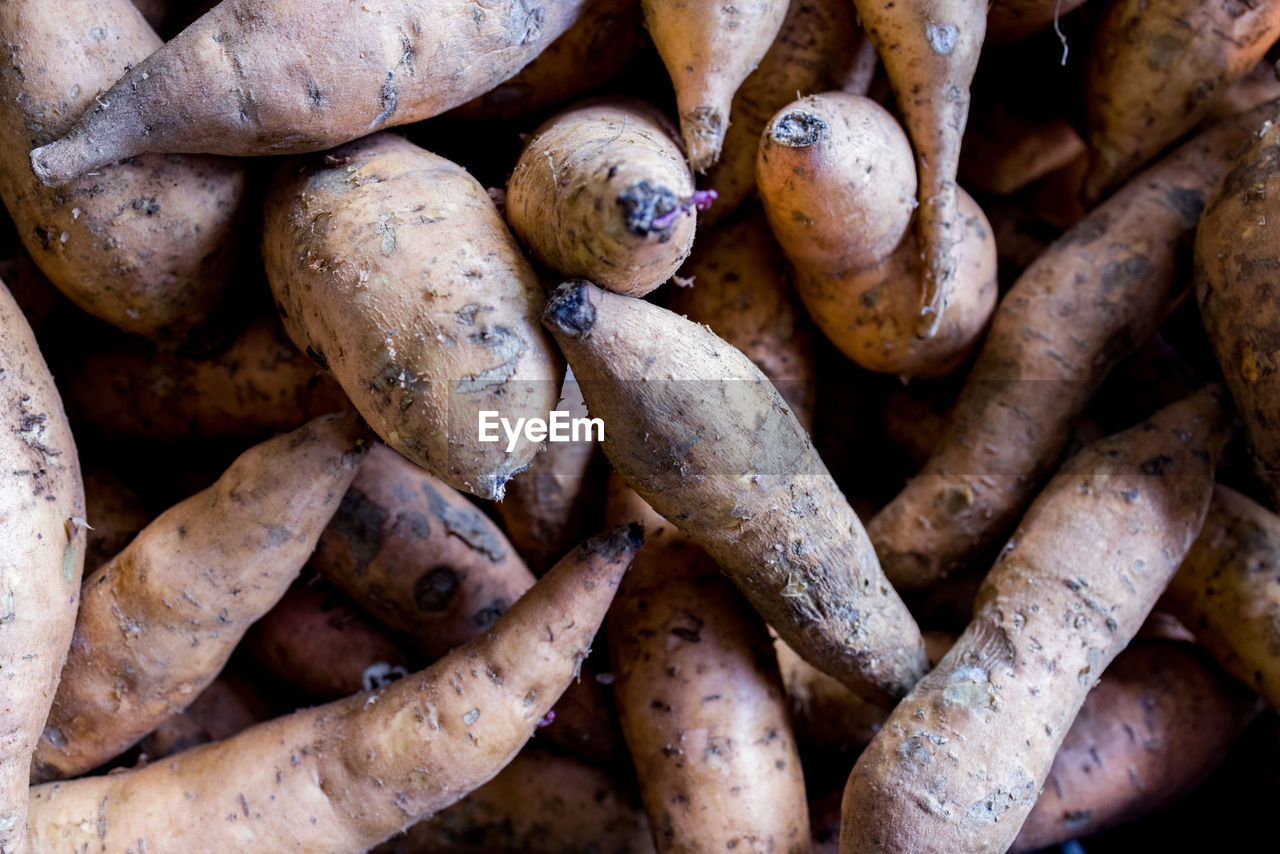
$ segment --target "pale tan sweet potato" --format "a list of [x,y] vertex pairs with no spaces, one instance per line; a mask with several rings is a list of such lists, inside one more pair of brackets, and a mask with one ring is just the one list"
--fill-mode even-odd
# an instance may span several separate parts
[[376,687],[397,677],[407,675],[406,660],[396,644],[381,627],[337,590],[316,578],[294,584],[269,611],[256,621],[244,638],[241,648],[259,669],[279,684],[286,685],[318,700],[333,700]]
[[6,35],[0,50],[0,194],[32,258],[54,285],[82,309],[125,330],[159,340],[179,340],[204,323],[224,294],[236,249],[245,185],[244,168],[235,161],[213,157],[151,156],[99,169],[53,191],[32,175],[28,151],[66,133],[81,112],[105,101],[98,97],[129,65],[139,63],[163,44],[129,0],[15,0],[0,7],[0,31]]
[[629,485],[655,509],[711,554],[773,628],[804,657],[855,690],[878,700],[902,695],[924,670],[924,655],[917,627],[882,573],[859,521],[781,396],[747,357],[703,327],[643,301],[610,293],[581,280],[561,285],[543,315],[574,369],[590,412],[605,422],[604,452]]
[[504,1],[486,8],[465,0],[441,0],[426,5],[408,0],[315,0],[299,6],[286,0],[224,0],[172,40],[125,72],[61,138],[32,152],[32,168],[46,184],[59,185],[98,166],[146,152],[194,152],[244,156],[320,151],[383,129],[428,118],[481,95],[518,71],[577,20],[588,0]]
[[565,367],[552,342],[536,321],[544,296],[535,272],[522,254],[483,187],[462,168],[391,134],[378,134],[319,157],[283,167],[269,193],[264,216],[263,254],[273,293],[290,338],[331,371],[358,410],[385,442],[453,487],[489,499],[501,499],[507,479],[528,465],[540,445],[521,434],[512,453],[504,441],[480,442],[477,429],[482,411],[492,411],[514,423],[521,418],[546,418],[558,400]]
[[997,547],[1054,466],[1084,409],[1115,363],[1145,340],[1184,294],[1187,248],[1208,193],[1227,169],[1234,152],[1275,108],[1264,106],[1204,132],[1132,182],[1058,240],[1026,270],[1001,301],[967,382],[950,414],[945,432],[923,470],[867,526],[888,577],[899,587],[920,588],[989,549]]
[[448,112],[448,118],[500,120],[528,116],[570,101],[612,81],[647,46],[639,0],[588,0],[571,26],[514,76]]
[[719,160],[707,169],[699,185],[717,191],[716,203],[699,218],[705,226],[710,226],[732,213],[755,192],[755,161],[760,135],[768,121],[781,108],[800,96],[837,88],[854,94],[865,95],[877,60],[873,45],[861,35],[850,0],[790,0],[779,33],[756,69],[742,83],[733,99]]
[[[508,484],[504,499],[493,506],[509,538],[534,574],[541,575],[573,544],[601,526],[605,478],[595,436],[575,441],[549,443],[534,459],[529,468],[514,477]],[[569,413],[571,419],[589,416],[577,382],[570,370],[566,376],[557,410]]]
[[88,530],[84,571],[91,573],[121,552],[152,518],[139,498],[120,480],[98,469],[85,469],[84,482]]
[[0,282],[0,409],[4,427],[0,435],[0,570],[0,853],[21,854],[29,850],[23,840],[30,759],[57,687],[73,629],[86,550],[84,491],[77,452],[58,392],[28,324],[6,288]]
[[85,422],[109,438],[168,442],[195,439],[262,439],[274,432],[291,430],[322,414],[352,408],[339,385],[294,346],[274,319],[254,320],[223,348],[203,359],[162,352],[140,340],[121,340],[85,349],[64,372],[68,409],[76,420]]
[[609,639],[620,719],[636,770],[655,846],[660,851],[717,851],[738,849],[806,854],[810,843],[804,779],[769,634],[757,615],[703,550],[650,508],[616,474],[611,478],[606,519],[642,523],[647,539],[610,612]]
[[273,606],[302,567],[354,475],[368,445],[368,432],[353,413],[321,417],[296,431],[247,450],[212,487],[168,509],[148,525],[126,549],[85,579],[75,631],[61,682],[33,760],[32,778],[43,781],[81,774],[118,755],[192,700],[214,679],[251,623]]
[[1119,655],[1090,692],[1055,757],[1044,787],[1010,851],[1029,852],[1092,834],[1151,813],[1185,795],[1213,771],[1257,709],[1257,700],[1215,667],[1203,653],[1188,644],[1160,641],[1134,643]]
[[491,781],[429,819],[411,827],[403,834],[374,849],[374,854],[616,854],[650,854],[654,851],[644,813],[630,802],[632,793],[619,787],[616,779],[601,769],[568,756],[528,747]]
[[947,310],[962,264],[955,248],[966,241],[964,221],[971,215],[963,212],[956,176],[969,105],[969,90],[984,39],[987,13],[985,0],[853,0],[862,24],[884,65],[916,157],[920,208],[916,228],[922,260],[923,299],[919,306],[922,335],[934,335]]
[[817,387],[813,331],[802,305],[789,285],[787,264],[760,209],[754,206],[702,236],[680,274],[690,284],[671,290],[668,301],[669,309],[707,327],[749,357],[777,388],[804,428],[812,432],[817,396]]
[[730,4],[700,0],[641,0],[645,24],[665,65],[675,90],[682,138],[691,169],[702,173],[718,160],[731,113],[732,98],[742,83],[763,59],[777,35],[788,9],[788,0],[743,0]]
[[867,369],[907,376],[942,376],[955,369],[977,345],[996,302],[996,250],[991,229],[979,207],[961,190],[948,254],[951,262],[949,307],[928,337],[919,335],[920,303],[929,283],[913,223],[916,184],[910,144],[892,116],[871,99],[842,93],[823,93],[787,105],[769,121],[762,136],[757,163],[757,183],[772,230],[796,269],[795,286],[816,324],[845,355]]
[[1163,602],[1227,671],[1255,691],[1275,709],[1280,708],[1280,517],[1240,493],[1218,484],[1201,533],[1168,588]]
[[486,633],[425,670],[382,688],[255,726],[226,741],[205,745],[143,769],[36,787],[30,795],[30,831],[35,852],[49,852],[91,848],[123,852],[145,839],[150,850],[196,852],[251,850],[357,854],[455,802],[496,775],[516,755],[574,675],[642,538],[626,527],[596,537],[574,550]]
[[695,231],[695,208],[710,203],[694,193],[693,179],[676,139],[676,129],[659,110],[641,101],[627,98],[594,99],[563,110],[540,126],[527,141],[508,182],[505,215],[513,231],[537,261],[561,274],[588,278],[613,291],[641,297],[667,281],[689,254]]
[[1257,463],[1258,474],[1270,495],[1273,506],[1280,507],[1280,438],[1275,427],[1280,414],[1280,340],[1277,336],[1273,265],[1280,247],[1272,211],[1277,209],[1277,165],[1280,161],[1280,106],[1255,120],[1256,139],[1237,157],[1210,196],[1195,237],[1195,293],[1204,327],[1232,394],[1240,410]]
[[1087,448],[1069,461],[1037,498],[983,582],[969,627],[938,665],[900,703],[856,763],[844,792],[841,852],[907,852],[1004,851],[1013,842],[1047,778],[1053,759],[1088,693],[1107,666],[1135,635],[1197,535],[1210,501],[1216,459],[1231,419],[1225,388],[1216,384],[1172,405],[1137,426]]
[[1091,50],[1086,100],[1089,110],[1089,143],[1093,159],[1082,190],[1087,201],[1097,201],[1202,120],[1228,86],[1249,73],[1280,35],[1280,3],[1275,0],[1165,0],[1153,9],[1146,0],[1120,0],[1113,2],[1097,28]]

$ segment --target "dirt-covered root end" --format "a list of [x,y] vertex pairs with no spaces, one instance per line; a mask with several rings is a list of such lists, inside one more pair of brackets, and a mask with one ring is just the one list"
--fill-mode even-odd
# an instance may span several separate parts
[[718,161],[727,126],[726,111],[710,106],[701,106],[680,115],[681,133],[690,167],[694,172],[703,173]]
[[596,322],[596,310],[590,299],[591,283],[584,279],[573,279],[560,284],[544,309],[543,322],[552,332],[575,338],[583,338],[589,335]]
[[822,118],[804,109],[795,109],[773,120],[767,131],[772,141],[780,145],[792,148],[801,148],[813,145],[824,139],[829,127]]

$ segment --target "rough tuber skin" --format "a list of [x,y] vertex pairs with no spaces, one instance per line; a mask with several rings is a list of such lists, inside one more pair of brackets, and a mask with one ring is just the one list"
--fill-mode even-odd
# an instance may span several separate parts
[[85,495],[76,447],[56,388],[29,325],[5,286],[0,282],[0,407],[4,428],[0,433],[0,570],[0,853],[21,854],[29,850],[25,841],[26,796],[31,758],[60,678],[75,623],[86,550]]
[[32,173],[27,152],[66,133],[81,114],[104,102],[100,96],[132,64],[140,63],[163,44],[129,0],[11,0],[0,5],[0,128],[0,193],[32,258],[53,284],[83,310],[128,332],[170,344],[182,343],[205,324],[225,293],[239,240],[245,190],[245,166],[235,161],[217,157],[147,156],[100,168],[55,190],[42,185]]
[[738,0],[732,4],[710,0],[641,0],[645,23],[675,87],[680,128],[688,161],[694,172],[704,172],[718,160],[729,121],[734,94],[767,53],[779,31],[788,8],[788,0]]
[[1280,354],[1276,336],[1278,314],[1274,298],[1275,277],[1271,266],[1280,254],[1280,231],[1276,227],[1278,213],[1276,178],[1280,157],[1280,102],[1271,102],[1259,117],[1257,109],[1248,113],[1257,132],[1247,148],[1236,157],[1208,199],[1195,238],[1194,288],[1203,326],[1241,415],[1256,461],[1258,475],[1270,496],[1273,507],[1280,507],[1280,438],[1275,427],[1280,416]]
[[[482,94],[520,70],[576,21],[590,0],[500,0],[483,8],[470,0],[367,0],[357,3],[346,0],[225,0],[127,72],[60,138],[31,152],[31,166],[40,181],[55,187],[97,167],[146,152],[222,154],[232,156],[296,154],[324,150],[380,130],[429,118]],[[315,50],[324,45],[323,59]]]
[[920,206],[917,227],[924,285],[919,326],[922,336],[935,335],[948,307],[960,265],[955,249],[963,240],[963,215],[956,175],[969,106],[971,84],[985,36],[987,0],[853,0],[866,33],[881,57],[916,156]]
[[1149,337],[1185,293],[1188,250],[1207,196],[1252,132],[1280,106],[1274,102],[1210,128],[1141,175],[1060,238],[1023,273],[998,306],[975,363],[929,461],[915,478],[867,524],[888,578],[902,589],[919,589],[999,544],[1051,471],[1089,401],[1115,364]]
[[544,318],[572,366],[591,414],[605,421],[604,451],[616,470],[641,497],[711,555],[770,624],[797,652],[856,692],[883,703],[904,694],[926,669],[918,627],[883,575],[862,526],[794,416],[770,382],[748,358],[703,327],[643,301],[616,295],[581,280],[562,284],[544,310]]
[[773,232],[796,268],[795,287],[817,325],[845,355],[866,369],[904,376],[937,377],[953,371],[977,345],[997,300],[996,249],[992,228],[975,202],[961,190],[952,253],[955,264],[949,307],[930,337],[918,335],[919,303],[927,284],[914,226],[916,179],[909,143],[893,117],[871,99],[843,93],[826,93],[791,103],[778,112],[764,128],[757,160],[757,185]]
[[505,213],[513,231],[536,260],[564,275],[586,277],[615,292],[641,297],[667,281],[689,254],[695,234],[694,182],[675,137],[676,130],[660,111],[643,102],[626,98],[596,99],[565,109],[540,126],[528,140],[508,182]]
[[1227,672],[1255,691],[1275,709],[1280,709],[1280,574],[1280,517],[1247,497],[1218,484],[1201,532],[1171,583],[1162,602],[1189,629]]
[[88,848],[125,852],[145,839],[148,850],[197,852],[239,850],[290,851],[311,854],[358,854],[451,804],[494,777],[515,756],[578,671],[622,577],[644,538],[638,529],[622,528],[594,537],[571,552],[483,635],[422,671],[384,687],[255,726],[226,741],[203,746],[137,770],[36,787],[30,794],[30,831],[35,850],[53,852]]
[[806,854],[810,843],[804,780],[771,640],[764,624],[709,556],[613,475],[605,514],[608,522],[633,521],[645,526],[647,539],[610,612],[609,643],[619,716],[636,771],[656,848],[661,851],[715,851],[739,849]]
[[1110,662],[1133,638],[1190,547],[1208,509],[1217,457],[1233,417],[1224,387],[1216,384],[1169,406],[1136,427],[1092,445],[1067,462],[1036,499],[983,582],[969,626],[938,666],[905,697],[855,764],[844,793],[841,844],[842,854],[880,854],[1007,850],[1043,788],[1055,755],[1087,694]]
[[540,446],[523,435],[511,454],[503,441],[481,442],[477,432],[481,411],[493,411],[515,423],[518,418],[545,418],[558,402],[564,371],[563,361],[537,319],[545,297],[542,285],[483,187],[461,167],[391,134],[376,134],[326,154],[282,167],[268,195],[264,214],[263,257],[278,310],[294,343],[330,371],[382,441],[453,487],[493,501],[502,498],[506,481],[529,464]]
[[322,417],[289,434],[255,446],[240,456],[214,485],[167,510],[148,525],[124,550],[85,579],[75,632],[60,686],[34,756],[32,778],[42,781],[79,775],[118,755],[189,703],[216,677],[251,624],[275,605],[303,566],[356,471],[368,447],[368,431],[353,412]]

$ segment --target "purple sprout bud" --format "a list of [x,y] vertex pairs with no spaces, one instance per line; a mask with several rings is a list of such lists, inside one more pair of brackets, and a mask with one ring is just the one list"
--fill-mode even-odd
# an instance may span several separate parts
[[546,715],[539,720],[536,725],[539,728],[545,727],[551,724],[555,719],[556,715],[554,710],[549,710]]

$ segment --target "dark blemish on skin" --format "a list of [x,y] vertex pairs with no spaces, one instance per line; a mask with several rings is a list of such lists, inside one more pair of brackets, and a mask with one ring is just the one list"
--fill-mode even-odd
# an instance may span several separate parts
[[292,536],[291,531],[285,526],[273,525],[268,527],[266,543],[267,547],[275,547],[289,541]]
[[415,603],[420,610],[430,612],[438,612],[446,610],[460,586],[460,578],[454,569],[446,565],[442,565],[433,568],[424,573],[413,583],[413,594]]
[[676,626],[671,629],[670,633],[690,643],[700,643],[700,632],[704,625],[704,621],[688,611],[684,611],[680,618],[686,625]]
[[403,539],[413,538],[426,540],[431,536],[431,526],[425,515],[415,511],[397,512],[392,528],[392,534]]
[[146,196],[134,199],[130,206],[134,209],[142,212],[148,216],[152,216],[160,211],[161,207],[155,197]]
[[1166,455],[1159,455],[1143,462],[1140,466],[1142,473],[1149,475],[1161,475],[1174,470],[1175,466],[1173,459]]
[[664,186],[655,187],[646,180],[630,186],[618,194],[616,201],[622,210],[625,227],[629,233],[639,237],[646,237],[652,234],[657,234],[664,240],[669,239],[675,219],[668,222],[665,227],[656,226],[655,221],[676,210],[679,205],[679,200],[671,190]]
[[305,352],[307,356],[323,370],[328,371],[329,367],[327,360],[321,352],[308,345]]
[[486,606],[475,613],[472,618],[473,623],[480,628],[486,628],[494,623],[506,610],[508,606],[505,600],[499,598],[493,600]]
[[596,311],[589,298],[589,283],[585,280],[579,279],[565,282],[558,287],[544,310],[543,317],[543,324],[571,337],[583,337],[589,334],[596,321]]
[[816,116],[804,111],[793,111],[775,120],[769,136],[778,144],[792,148],[799,148],[811,146],[823,139],[828,129],[826,122]]
[[345,541],[355,564],[354,573],[361,576],[366,572],[369,564],[381,550],[383,527],[389,519],[389,513],[381,506],[371,501],[361,492],[353,487],[348,490],[329,526]]
[[307,98],[313,107],[323,107],[323,94],[314,80],[309,80],[307,87]]
[[1168,208],[1177,212],[1186,227],[1194,227],[1200,220],[1206,201],[1204,195],[1198,191],[1174,186],[1166,191],[1166,203]]
[[469,506],[456,507],[448,503],[425,479],[420,485],[427,499],[430,511],[443,525],[447,533],[457,537],[474,550],[480,552],[494,562],[499,562],[505,558],[505,550],[487,520],[480,511]]
[[370,129],[376,127],[387,121],[396,109],[397,97],[394,84],[395,76],[394,70],[389,70],[380,92],[380,103],[382,110],[369,125]]

